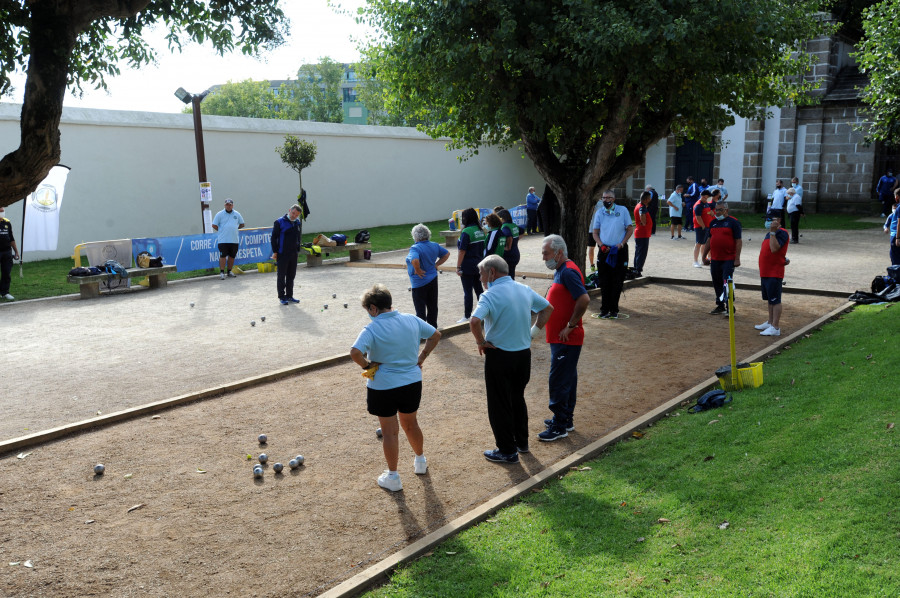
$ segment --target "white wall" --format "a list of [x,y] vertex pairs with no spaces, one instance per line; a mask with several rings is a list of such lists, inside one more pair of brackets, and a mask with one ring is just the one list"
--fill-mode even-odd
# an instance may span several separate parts
[[645,159],[645,185],[649,184],[653,186],[660,195],[667,196],[671,191],[666,188],[666,156],[667,138],[663,138],[648,149]]
[[781,107],[772,107],[768,109],[771,111],[772,116],[765,121],[763,141],[762,174],[762,193],[768,195],[774,191],[778,165],[779,142],[781,121]]
[[[298,174],[284,165],[275,151],[287,133],[318,142],[317,160],[303,174],[303,186],[307,190],[311,216],[304,227],[305,231],[350,232],[367,227],[449,218],[453,210],[466,207],[512,206],[523,202],[528,186],[544,186],[530,161],[517,150],[502,152],[488,148],[466,162],[457,161],[458,152],[446,152],[444,140],[433,140],[414,129],[290,121],[203,116],[207,175],[212,184],[213,214],[222,208],[225,197],[232,197],[249,227],[268,227],[294,203],[299,190]],[[62,147],[61,164],[71,167],[62,206],[58,251],[25,253],[26,261],[68,256],[77,243],[124,238],[201,233],[197,163],[191,115],[65,108],[61,123]],[[0,103],[0,156],[18,148],[20,105]],[[21,201],[6,209],[19,237]]]

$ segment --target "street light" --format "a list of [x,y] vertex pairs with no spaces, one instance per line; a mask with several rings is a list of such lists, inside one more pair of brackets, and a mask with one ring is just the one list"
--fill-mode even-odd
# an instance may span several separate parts
[[[175,92],[175,96],[185,104],[192,104],[193,121],[194,127],[199,181],[201,184],[208,183],[207,178],[203,140],[200,104],[209,93],[209,89],[199,94],[192,94],[186,91],[183,87],[179,87]],[[203,212],[209,207],[207,202],[204,201],[201,193],[201,230],[204,232],[211,232],[206,230],[205,220]]]

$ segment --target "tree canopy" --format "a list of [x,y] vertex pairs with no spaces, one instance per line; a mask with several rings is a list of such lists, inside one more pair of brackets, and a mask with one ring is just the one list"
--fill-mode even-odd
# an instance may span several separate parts
[[318,63],[300,66],[297,73],[297,80],[293,85],[294,101],[297,107],[300,119],[322,122],[330,122],[339,123],[343,121],[341,82],[344,76],[344,67],[342,63],[337,62],[327,56],[320,58]]
[[856,58],[862,71],[869,75],[869,83],[863,92],[862,99],[868,105],[867,116],[871,121],[867,128],[867,139],[874,141],[881,141],[900,146],[900,30],[898,30],[896,20],[900,10],[900,0],[886,0],[865,10],[863,24],[865,36],[860,43]]
[[[279,98],[271,89],[268,81],[255,81],[248,79],[240,82],[234,82],[230,81],[211,90],[210,94],[202,102],[202,113],[215,115],[256,118],[273,118],[290,119],[294,117],[279,110]],[[182,111],[186,113],[192,113],[192,107],[188,106]]]
[[19,148],[0,159],[0,205],[5,206],[23,198],[34,189],[60,159],[59,123],[66,89],[81,90],[85,84],[105,88],[106,77],[118,74],[121,59],[134,68],[154,62],[155,53],[143,38],[145,31],[157,25],[165,27],[170,50],[179,50],[184,42],[209,43],[222,54],[239,48],[245,55],[281,45],[288,26],[278,0],[262,2],[239,0],[0,0],[0,97],[11,90],[11,73],[25,69],[26,79],[21,120],[21,136]]
[[802,100],[809,84],[802,77],[809,65],[802,52],[802,42],[825,30],[815,0],[490,0],[454,2],[371,0],[360,16],[379,31],[363,54],[386,89],[391,112],[418,115],[429,135],[450,137],[450,148],[465,148],[471,155],[487,144],[507,148],[519,144],[560,201],[562,232],[579,263],[583,261],[586,231],[596,194],[622,181],[642,164],[648,148],[671,133],[711,145],[716,133],[734,122],[734,117],[763,118],[767,107]]

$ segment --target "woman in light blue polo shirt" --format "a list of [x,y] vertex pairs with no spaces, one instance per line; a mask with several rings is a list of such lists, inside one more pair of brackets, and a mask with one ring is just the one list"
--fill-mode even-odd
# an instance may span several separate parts
[[449,250],[430,240],[431,232],[428,227],[421,223],[414,226],[411,232],[414,242],[406,259],[407,269],[412,291],[412,297],[417,317],[437,328],[438,302],[438,273],[437,268],[449,259]]
[[[422,364],[440,340],[441,334],[432,326],[414,315],[392,311],[392,296],[384,285],[376,284],[362,296],[361,303],[372,321],[361,332],[351,348],[350,358],[367,372],[367,412],[378,417],[383,435],[383,450],[389,468],[377,480],[380,487],[393,491],[403,490],[397,468],[399,453],[399,428],[402,427],[409,442],[415,453],[414,472],[421,475],[427,473],[427,463],[423,450],[423,434],[417,423],[417,411],[421,400],[422,382]],[[421,339],[428,339],[420,353],[419,348]]]

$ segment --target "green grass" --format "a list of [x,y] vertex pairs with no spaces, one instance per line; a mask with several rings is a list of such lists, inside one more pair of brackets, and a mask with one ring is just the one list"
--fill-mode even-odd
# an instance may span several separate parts
[[619,443],[582,471],[574,471],[434,549],[432,554],[399,569],[387,584],[367,596],[574,596],[900,596],[900,482],[896,473],[900,449],[896,429],[888,429],[898,418],[894,356],[900,351],[900,335],[895,334],[898,308],[860,307],[765,363],[763,387],[738,393],[729,407],[689,416],[684,408],[645,431],[643,439]]
[[[14,265],[10,292],[18,300],[31,299],[64,295],[78,292],[78,286],[66,282],[66,275],[75,264],[70,257],[26,263],[22,266],[23,277],[19,278],[19,264]],[[412,244],[411,229],[415,223],[370,228],[372,251],[386,251],[405,248]],[[215,274],[217,269],[204,270],[169,274],[167,279],[174,280],[197,277]],[[441,242],[438,231],[447,229],[447,220],[440,220],[424,223],[431,229],[434,241]],[[323,232],[329,236],[337,232],[344,232],[351,243],[358,229],[351,230]],[[318,233],[303,232],[304,241],[311,241]],[[306,255],[301,255],[298,261],[304,264]],[[250,269],[255,268],[255,264],[249,264]]]
[[[800,226],[802,230],[862,230],[882,227],[884,219],[880,219],[876,222],[861,222],[861,215],[834,214],[807,214],[801,218]],[[764,215],[747,212],[733,211],[733,215],[746,225],[763,228]],[[789,218],[785,226],[790,229]]]

